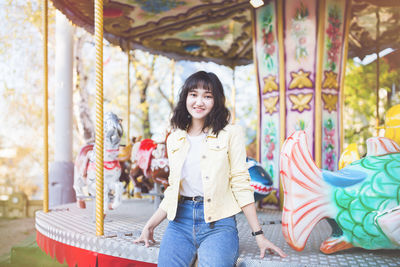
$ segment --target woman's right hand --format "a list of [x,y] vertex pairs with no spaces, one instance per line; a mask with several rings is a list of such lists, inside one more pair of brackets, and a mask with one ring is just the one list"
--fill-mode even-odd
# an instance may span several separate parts
[[138,244],[139,243],[144,243],[146,247],[149,247],[150,243],[148,242],[151,241],[154,245],[156,242],[153,237],[154,231],[154,229],[150,229],[149,227],[145,226],[142,231],[140,236],[135,240],[134,239],[134,243]]

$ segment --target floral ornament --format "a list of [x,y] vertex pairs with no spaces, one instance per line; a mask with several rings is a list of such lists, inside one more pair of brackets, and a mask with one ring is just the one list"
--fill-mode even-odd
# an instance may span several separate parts
[[273,14],[271,7],[268,7],[265,12],[262,18],[262,39],[263,47],[265,55],[265,60],[267,67],[268,70],[274,70],[274,62],[272,58],[272,56],[275,52],[275,37],[273,31],[273,23],[272,25],[273,17],[274,12]]
[[302,89],[303,88],[312,88],[313,86],[312,82],[309,77],[309,74],[310,76],[311,72],[306,72],[302,70],[300,70],[296,73],[297,72],[292,72],[290,73],[292,78],[292,80],[289,85],[289,89],[293,89],[298,88]]
[[274,167],[272,162],[274,159],[274,155],[273,153],[276,147],[277,138],[276,135],[276,130],[275,123],[271,120],[269,121],[268,121],[266,126],[264,130],[264,143],[266,150],[264,156],[268,162],[269,168],[266,168],[272,178],[274,177]]
[[330,118],[324,122],[324,135],[325,133],[324,140],[324,146],[323,146],[325,157],[324,164],[324,168],[330,171],[334,171],[335,169],[336,156],[335,147],[335,142],[334,138],[335,132],[335,128],[333,122],[331,118]]
[[309,104],[313,97],[313,94],[311,93],[307,94],[291,94],[290,93],[289,98],[293,105],[291,109],[294,110],[298,110],[300,113],[304,111],[302,110],[310,110],[311,108]]
[[275,80],[276,80],[276,76],[274,75],[269,75],[263,79],[264,81],[263,95],[269,92],[276,91],[278,90],[278,86]]
[[332,71],[325,71],[324,74],[325,78],[323,83],[322,86],[325,90],[325,88],[332,89],[338,89],[339,86],[337,81],[337,77],[338,75]]
[[305,6],[303,2],[300,2],[300,7],[297,8],[295,16],[292,19],[292,30],[293,28],[292,34],[295,40],[296,45],[295,52],[295,59],[298,61],[303,58],[306,58],[308,55],[306,43],[307,43],[307,30],[306,26],[304,22],[307,18],[309,15],[309,11],[307,7]]
[[324,109],[328,110],[330,112],[335,111],[337,110],[337,106],[338,96],[337,94],[327,94],[323,93],[322,96],[322,98],[324,102]]
[[263,103],[266,111],[267,114],[267,112],[272,115],[273,113],[277,111],[276,105],[278,101],[278,96],[273,96],[275,97],[271,97],[263,99]]
[[340,30],[342,22],[341,21],[340,11],[337,5],[332,6],[334,7],[329,8],[328,15],[328,27],[326,31],[327,36],[326,45],[328,58],[327,59],[326,68],[332,71],[336,71],[336,63],[338,59],[338,56],[340,52],[341,42],[341,34]]
[[335,155],[334,151],[330,151],[328,152],[327,152],[325,156],[326,156],[324,163],[326,169],[330,171],[334,171],[335,163]]

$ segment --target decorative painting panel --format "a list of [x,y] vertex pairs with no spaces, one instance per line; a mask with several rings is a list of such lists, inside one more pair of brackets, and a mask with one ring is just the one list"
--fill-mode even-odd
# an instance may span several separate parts
[[260,148],[259,146],[261,164],[272,178],[274,188],[279,188],[279,158],[280,146],[279,142],[280,138],[279,133],[280,122],[279,107],[279,76],[278,47],[276,25],[276,5],[275,1],[270,1],[262,7],[255,10],[255,51],[259,90],[260,102],[260,120],[259,124],[260,130]]
[[284,29],[285,33],[284,47],[285,45],[286,87],[286,136],[290,136],[295,130],[302,130],[306,131],[310,151],[314,151],[313,147],[314,141],[314,125],[315,103],[314,95],[315,89],[316,42],[316,23],[316,1],[296,0],[285,0],[285,25]]
[[346,0],[326,0],[325,13],[325,28],[324,35],[325,39],[323,47],[324,51],[322,85],[322,151],[322,169],[333,171],[338,169],[338,162],[340,155],[340,131],[339,124],[340,120],[339,103],[341,88],[339,87],[340,83],[340,78],[343,46],[344,40],[344,33]]

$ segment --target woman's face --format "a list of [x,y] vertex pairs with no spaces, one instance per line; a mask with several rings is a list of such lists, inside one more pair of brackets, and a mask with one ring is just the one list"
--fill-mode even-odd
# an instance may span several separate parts
[[212,92],[204,89],[202,88],[197,88],[189,91],[186,101],[186,107],[193,120],[198,120],[202,122],[204,122],[204,121],[207,116],[211,111],[214,105],[214,98]]

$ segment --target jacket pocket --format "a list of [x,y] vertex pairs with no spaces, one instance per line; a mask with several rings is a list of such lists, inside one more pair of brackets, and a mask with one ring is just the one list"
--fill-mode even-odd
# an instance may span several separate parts
[[213,151],[219,151],[226,150],[227,146],[224,144],[219,143],[221,142],[215,142],[209,141],[208,144],[208,148]]

